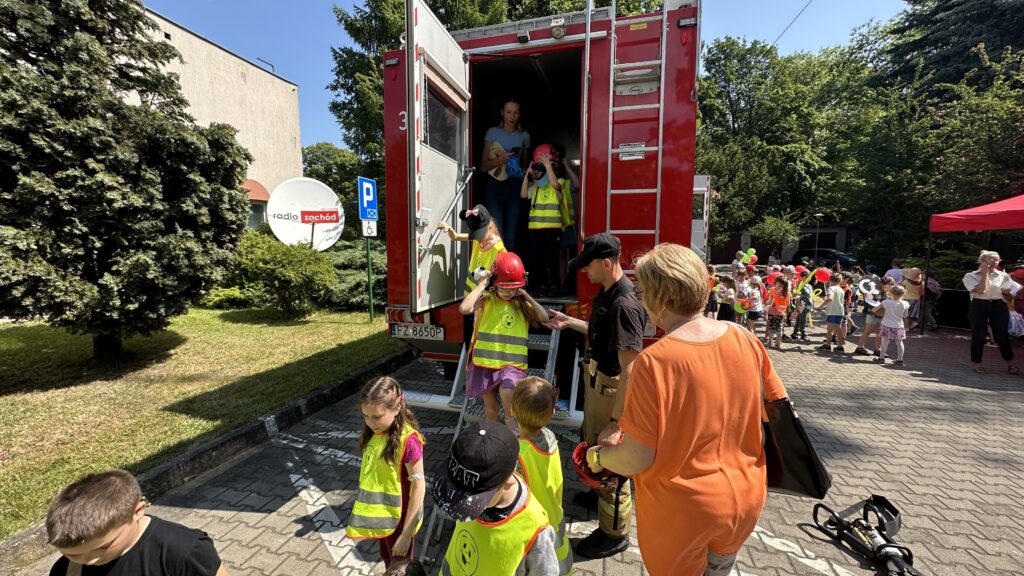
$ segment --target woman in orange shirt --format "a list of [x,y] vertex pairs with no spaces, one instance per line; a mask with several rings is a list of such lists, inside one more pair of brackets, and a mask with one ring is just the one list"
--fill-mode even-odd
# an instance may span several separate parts
[[766,499],[766,479],[761,422],[762,406],[761,381],[768,399],[784,398],[787,394],[762,344],[739,326],[702,316],[708,281],[701,261],[690,249],[674,244],[661,244],[636,261],[637,290],[652,321],[666,333],[661,340],[644,350],[634,362],[620,425],[624,433],[621,445],[592,447],[588,453],[588,463],[596,471],[603,467],[634,478],[637,537],[645,566],[652,576],[727,575],[741,546],[754,529]]

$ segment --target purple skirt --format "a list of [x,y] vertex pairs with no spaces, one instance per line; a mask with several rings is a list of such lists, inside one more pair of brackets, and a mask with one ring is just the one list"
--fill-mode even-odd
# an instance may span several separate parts
[[480,367],[470,362],[466,379],[466,396],[471,399],[477,398],[486,392],[499,387],[505,389],[514,389],[516,382],[526,376],[526,371],[514,366],[506,366],[500,369],[493,369]]
[[902,326],[898,327],[892,327],[881,325],[879,329],[879,333],[881,337],[890,340],[905,340],[906,336],[905,327]]

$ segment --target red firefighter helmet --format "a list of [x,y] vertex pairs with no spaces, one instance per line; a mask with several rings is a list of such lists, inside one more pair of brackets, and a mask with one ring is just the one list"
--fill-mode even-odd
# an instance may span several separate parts
[[553,162],[556,152],[555,148],[550,144],[546,144],[541,144],[536,147],[533,152],[532,161],[535,163],[541,162],[540,157],[542,155],[548,155]]
[[513,289],[520,288],[526,285],[526,274],[524,266],[519,256],[511,252],[505,252],[498,255],[495,260],[492,272],[493,276],[493,280],[492,284],[502,289]]
[[574,468],[578,476],[583,483],[592,488],[599,489],[614,486],[620,480],[621,476],[611,471],[606,468],[596,473],[591,470],[587,462],[587,451],[590,446],[586,442],[582,442],[577,445],[572,454],[572,459]]

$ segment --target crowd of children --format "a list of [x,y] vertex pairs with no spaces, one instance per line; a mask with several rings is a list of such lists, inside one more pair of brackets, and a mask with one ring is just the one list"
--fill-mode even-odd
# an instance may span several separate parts
[[759,322],[764,321],[764,340],[767,347],[781,350],[784,342],[808,344],[807,328],[812,319],[811,312],[824,311],[825,339],[816,349],[825,352],[844,353],[846,340],[861,329],[854,321],[854,313],[861,304],[866,318],[854,355],[874,355],[875,362],[884,363],[888,355],[890,344],[895,346],[894,364],[902,367],[904,360],[904,343],[914,305],[906,300],[907,284],[919,279],[912,269],[901,282],[888,275],[880,278],[872,272],[830,272],[825,269],[812,270],[804,266],[767,265],[762,279],[756,266],[742,263],[740,251],[730,269],[731,274],[717,275],[714,267],[709,265],[709,295],[705,315],[721,320],[734,321],[755,333]]

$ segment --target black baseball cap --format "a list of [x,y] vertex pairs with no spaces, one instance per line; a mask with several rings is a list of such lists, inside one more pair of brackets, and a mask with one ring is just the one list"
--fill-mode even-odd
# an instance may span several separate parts
[[568,267],[572,270],[579,270],[585,267],[594,260],[608,258],[617,258],[621,252],[621,244],[618,238],[608,233],[600,233],[589,236],[584,239],[583,246],[581,252],[569,262]]
[[491,220],[491,216],[486,207],[481,204],[477,204],[471,210],[464,210],[459,213],[460,220],[466,221],[468,228],[468,235],[470,240],[478,241],[482,240],[486,235],[486,231]]
[[484,420],[469,425],[461,432],[451,448],[448,458],[441,462],[434,473],[431,490],[435,505],[453,520],[467,522],[477,518],[484,512],[494,495],[512,474],[517,464],[519,452],[519,440],[505,424]]

